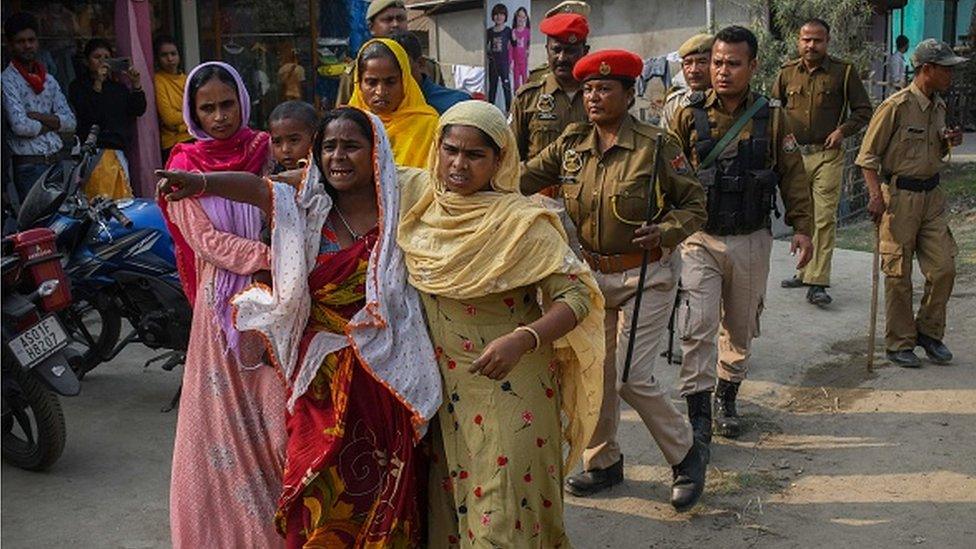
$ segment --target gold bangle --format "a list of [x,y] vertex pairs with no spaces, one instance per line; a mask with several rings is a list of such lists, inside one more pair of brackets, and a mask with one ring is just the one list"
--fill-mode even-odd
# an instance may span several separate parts
[[533,337],[535,343],[533,347],[530,352],[537,350],[541,345],[541,339],[537,331],[529,326],[523,326],[519,326],[514,329],[513,332],[524,331],[530,333]]

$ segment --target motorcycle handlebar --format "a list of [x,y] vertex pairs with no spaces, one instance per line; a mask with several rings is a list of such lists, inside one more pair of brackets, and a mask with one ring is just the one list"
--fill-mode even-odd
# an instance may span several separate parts
[[126,228],[130,228],[133,224],[131,220],[122,212],[113,201],[106,206],[106,210],[111,217],[115,219]]

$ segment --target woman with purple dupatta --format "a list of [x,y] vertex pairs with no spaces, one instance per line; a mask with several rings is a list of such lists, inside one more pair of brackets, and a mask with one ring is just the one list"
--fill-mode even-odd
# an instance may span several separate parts
[[[256,207],[213,196],[205,196],[172,203],[160,201],[175,241],[180,279],[194,312],[185,368],[174,451],[170,495],[171,534],[173,547],[199,548],[282,547],[272,520],[281,488],[286,434],[284,422],[285,386],[275,369],[264,362],[264,343],[255,332],[241,333],[234,328],[230,298],[250,284],[253,273],[270,269],[270,249],[260,241],[261,215]],[[263,176],[269,163],[269,135],[248,128],[249,96],[235,69],[223,63],[204,63],[189,74],[184,101],[184,119],[196,142],[174,146],[166,169],[206,172],[244,171]]]

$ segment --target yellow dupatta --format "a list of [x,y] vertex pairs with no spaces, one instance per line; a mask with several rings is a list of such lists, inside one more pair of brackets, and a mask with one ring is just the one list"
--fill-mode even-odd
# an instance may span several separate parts
[[492,183],[493,190],[462,196],[449,190],[437,177],[438,157],[436,145],[431,147],[427,172],[403,171],[400,177],[423,179],[419,181],[401,181],[405,211],[401,214],[398,242],[404,253],[411,284],[421,291],[460,300],[475,298],[534,284],[552,274],[576,275],[590,289],[590,312],[571,332],[552,344],[558,360],[563,410],[567,419],[562,435],[571,447],[563,469],[568,472],[582,454],[596,426],[603,395],[604,326],[604,299],[590,269],[576,257],[567,244],[565,232],[557,215],[518,193],[520,169],[516,141],[501,112],[494,106],[482,101],[465,101],[457,104],[442,115],[436,135],[448,124],[473,126],[484,131],[502,148],[501,165]]
[[[368,41],[360,50],[360,56],[367,47],[376,42],[386,45],[394,54],[400,69],[404,90],[404,99],[393,113],[387,114],[374,113],[381,119],[391,142],[395,161],[397,165],[422,168],[426,166],[427,154],[433,142],[438,119],[437,111],[427,103],[419,86],[412,75],[409,60],[405,51],[399,44],[389,39],[379,38]],[[349,105],[372,113],[360,90],[358,73],[359,59],[357,55],[354,72],[354,88]]]

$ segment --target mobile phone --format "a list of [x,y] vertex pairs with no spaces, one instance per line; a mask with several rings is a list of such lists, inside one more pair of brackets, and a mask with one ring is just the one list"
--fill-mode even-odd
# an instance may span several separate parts
[[111,58],[105,59],[105,63],[109,68],[112,72],[122,73],[128,71],[131,65],[131,59],[123,57],[121,58]]

